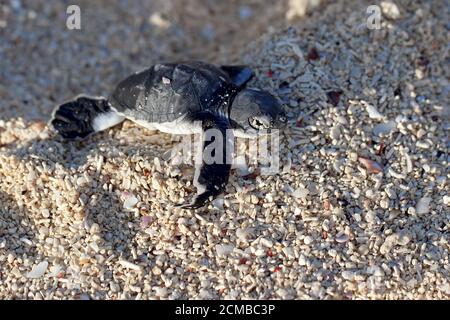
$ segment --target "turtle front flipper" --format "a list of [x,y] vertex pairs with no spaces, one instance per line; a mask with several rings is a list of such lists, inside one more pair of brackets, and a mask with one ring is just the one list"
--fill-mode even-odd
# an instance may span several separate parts
[[230,65],[226,66],[221,66],[221,69],[228,74],[232,82],[239,88],[240,88],[244,87],[247,82],[252,78],[253,74],[253,73],[250,67],[242,65]]
[[200,165],[196,165],[195,175],[193,184],[197,187],[197,194],[191,203],[186,205],[182,205],[181,208],[186,209],[196,209],[204,205],[220,194],[224,192],[230,174],[231,166],[232,153],[234,149],[234,139],[229,121],[223,117],[206,112],[195,116],[194,121],[201,121],[202,128],[203,132],[202,137],[202,155]]

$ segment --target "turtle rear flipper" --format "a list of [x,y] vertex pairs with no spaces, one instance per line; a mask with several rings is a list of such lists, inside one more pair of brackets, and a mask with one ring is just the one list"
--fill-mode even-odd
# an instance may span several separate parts
[[231,162],[232,151],[234,150],[232,130],[228,120],[220,116],[207,113],[203,113],[196,116],[193,121],[202,121],[203,138],[202,159],[200,166],[196,166],[195,175],[193,184],[197,187],[197,194],[191,203],[186,205],[179,206],[184,209],[196,209],[203,206],[212,199],[224,192],[229,176],[231,168]]
[[105,98],[99,97],[93,97],[82,95],[70,101],[66,102],[55,108],[50,124],[63,138],[72,140],[85,138],[91,134],[98,132],[113,126],[123,121],[124,117],[117,114],[111,107],[109,103]]

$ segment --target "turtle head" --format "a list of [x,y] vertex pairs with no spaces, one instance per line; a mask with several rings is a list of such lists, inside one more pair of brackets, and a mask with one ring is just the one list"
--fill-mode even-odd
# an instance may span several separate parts
[[270,133],[271,130],[283,127],[286,123],[287,119],[281,105],[277,99],[272,95],[269,92],[256,89],[252,89],[248,88],[241,91],[237,94],[231,106],[230,117],[234,127],[238,134],[242,136],[255,136],[259,133]]

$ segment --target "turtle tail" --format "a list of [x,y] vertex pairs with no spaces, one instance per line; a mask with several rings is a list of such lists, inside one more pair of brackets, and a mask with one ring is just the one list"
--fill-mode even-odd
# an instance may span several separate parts
[[124,117],[118,114],[112,109],[110,104],[107,99],[100,97],[93,97],[81,95],[56,107],[53,112],[53,116],[50,122],[51,127],[59,133],[63,138],[72,140],[75,139],[82,139],[96,132],[102,131],[123,121]]

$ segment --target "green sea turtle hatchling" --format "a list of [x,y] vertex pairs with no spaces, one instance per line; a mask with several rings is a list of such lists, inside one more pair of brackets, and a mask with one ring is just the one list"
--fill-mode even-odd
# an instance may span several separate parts
[[[71,100],[60,105],[54,110],[50,125],[64,138],[71,140],[80,139],[118,124],[127,119],[147,128],[173,134],[189,134],[205,132],[210,129],[216,129],[225,137],[227,129],[232,129],[233,135],[239,137],[256,137],[259,130],[268,130],[279,127],[286,122],[286,117],[278,100],[268,92],[244,87],[254,74],[248,66],[217,66],[201,62],[185,62],[157,64],[140,72],[135,73],[119,83],[109,98],[80,95]],[[228,181],[231,164],[224,160],[212,163],[202,160],[201,165],[196,168],[194,182],[198,193],[191,203],[181,208],[194,209],[203,206],[207,201],[223,192]],[[203,145],[204,152],[211,142],[204,138]],[[226,150],[227,143],[222,143],[224,157],[228,156]]]

